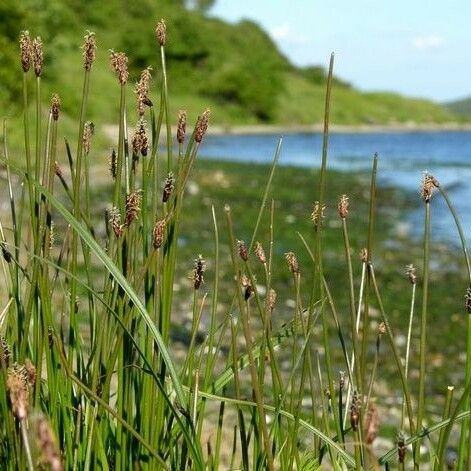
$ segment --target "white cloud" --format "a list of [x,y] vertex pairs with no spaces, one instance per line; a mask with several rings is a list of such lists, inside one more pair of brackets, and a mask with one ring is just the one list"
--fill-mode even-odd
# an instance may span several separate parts
[[272,28],[269,33],[274,40],[278,42],[284,42],[292,44],[302,45],[307,43],[307,39],[293,30],[289,23],[284,23],[279,25]]
[[416,49],[421,50],[425,50],[436,49],[442,46],[445,42],[443,37],[436,35],[428,35],[426,36],[421,36],[417,37],[412,40],[412,46]]

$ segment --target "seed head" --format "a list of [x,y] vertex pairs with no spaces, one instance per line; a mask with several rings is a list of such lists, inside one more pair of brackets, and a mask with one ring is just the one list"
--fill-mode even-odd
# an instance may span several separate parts
[[359,401],[356,390],[353,394],[352,398],[352,402],[350,408],[350,421],[353,431],[357,431],[360,417],[360,406]]
[[237,243],[238,254],[243,261],[247,261],[248,259],[248,250],[243,240],[238,240]]
[[252,295],[254,290],[250,280],[244,273],[241,278],[241,283],[242,287],[244,290],[244,301],[248,301],[251,296]]
[[7,342],[3,336],[0,336],[0,368],[4,366],[7,367],[9,366],[9,362],[11,355],[10,347],[9,346]]
[[322,208],[320,208],[320,204],[317,200],[313,205],[313,209],[311,215],[311,220],[313,221],[315,229],[319,229],[318,228],[322,223],[323,218],[324,220],[325,205],[322,205]]
[[2,255],[7,264],[11,263],[12,259],[12,255],[8,249],[7,249],[5,245],[2,244]]
[[89,121],[88,121],[84,123],[83,138],[83,146],[85,154],[89,154],[91,146],[91,140],[94,133],[95,128],[93,122]]
[[415,285],[417,281],[416,270],[416,268],[411,264],[410,264],[406,266],[406,274],[408,277],[411,284]]
[[156,222],[153,228],[152,237],[153,248],[156,249],[160,248],[162,245],[164,237],[166,225],[166,221],[167,220],[163,219]]
[[271,288],[268,292],[268,293],[265,300],[265,307],[267,312],[271,314],[273,312],[276,301],[277,295],[275,290]]
[[404,463],[406,451],[405,438],[403,433],[399,432],[397,439],[398,459],[399,463]]
[[166,34],[167,34],[165,21],[162,18],[157,24],[155,31],[156,35],[156,38],[160,46],[165,46],[166,42]]
[[29,403],[29,389],[27,379],[27,374],[25,369],[16,364],[11,368],[10,368],[7,374],[7,387],[9,394],[10,401],[14,415],[21,421],[27,418]]
[[471,314],[471,287],[468,287],[467,290],[465,297],[466,303],[466,308],[468,313]]
[[194,269],[192,278],[195,291],[196,290],[198,290],[203,282],[204,282],[204,274],[206,267],[205,262],[201,255],[198,255],[194,262]]
[[368,407],[368,410],[366,415],[365,424],[365,441],[367,445],[371,445],[377,437],[379,432],[379,428],[380,424],[378,410],[375,404],[371,402]]
[[22,31],[20,34],[20,38],[19,42],[20,48],[20,55],[22,68],[25,73],[28,72],[31,66],[32,52],[32,42],[28,31]]
[[299,269],[299,264],[296,255],[292,252],[289,252],[285,253],[285,258],[287,262],[289,270],[294,274],[299,274],[300,270]]
[[89,71],[95,59],[96,47],[96,42],[95,33],[87,31],[86,35],[84,37],[85,41],[84,42],[83,48],[84,66],[85,70]]
[[121,215],[118,208],[114,207],[109,210],[109,222],[111,226],[116,237],[119,238],[122,236],[124,229],[125,226],[121,223]]
[[141,72],[140,78],[136,85],[135,92],[137,99],[137,113],[141,118],[144,114],[145,110],[145,106],[152,106],[152,103],[148,96],[150,88],[151,72],[151,67],[148,67]]
[[381,322],[378,327],[378,335],[380,336],[386,334],[387,330],[386,324],[383,322]]
[[30,359],[26,359],[25,362],[24,368],[26,373],[28,384],[33,387],[36,382],[36,369],[34,365],[32,363]]
[[338,212],[341,219],[345,219],[347,217],[349,208],[349,199],[344,193],[340,198],[338,205]]
[[263,247],[260,242],[256,242],[255,248],[254,252],[257,258],[262,264],[266,264],[266,255],[264,250]]
[[366,248],[362,248],[360,252],[360,259],[362,263],[367,263],[368,261],[368,252]]
[[57,121],[59,117],[60,107],[61,106],[60,99],[58,94],[53,94],[51,100],[51,111],[52,117],[54,121]]
[[439,183],[430,173],[426,172],[425,172],[423,176],[422,182],[421,191],[420,193],[425,202],[429,202],[432,196],[433,190],[435,188],[439,188]]
[[41,38],[38,35],[32,42],[32,59],[36,77],[40,77],[42,73],[43,61],[44,60],[43,55],[43,46]]
[[128,58],[124,52],[114,52],[112,49],[110,52],[110,61],[111,65],[115,71],[118,78],[118,80],[121,85],[125,85],[128,79],[129,74],[128,71]]
[[194,138],[195,142],[200,143],[202,140],[207,131],[208,127],[209,120],[210,114],[210,109],[206,109],[198,119],[195,128]]
[[179,142],[181,145],[184,141],[186,132],[186,127],[187,115],[186,111],[182,110],[178,113],[177,137],[178,144]]
[[174,189],[175,183],[175,179],[172,171],[166,177],[163,191],[162,200],[164,203],[168,201]]
[[132,139],[132,145],[134,154],[137,155],[141,154],[142,156],[146,156],[148,152],[148,139],[146,131],[146,125],[145,121],[141,118],[138,122]]
[[43,415],[37,421],[35,433],[37,438],[38,445],[38,449],[40,452],[40,456],[39,461],[42,466],[53,471],[63,471],[63,465],[60,458],[60,454],[52,430],[47,420]]
[[142,196],[142,192],[140,189],[129,194],[126,199],[126,207],[125,222],[125,226],[129,227],[132,222],[137,219],[140,208]]

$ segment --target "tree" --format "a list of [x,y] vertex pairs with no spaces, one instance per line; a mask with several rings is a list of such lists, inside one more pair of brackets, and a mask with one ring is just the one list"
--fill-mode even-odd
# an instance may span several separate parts
[[216,0],[185,0],[185,5],[187,8],[196,10],[204,13],[205,12],[207,11],[214,5]]

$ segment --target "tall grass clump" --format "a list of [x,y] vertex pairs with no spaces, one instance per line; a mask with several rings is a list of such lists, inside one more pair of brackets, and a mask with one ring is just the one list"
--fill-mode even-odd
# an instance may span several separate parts
[[[431,216],[435,189],[442,194],[455,220],[470,284],[462,290],[466,293],[465,311],[471,315],[471,271],[463,229],[446,191],[430,173],[425,176],[421,194],[425,205],[422,276],[412,266],[406,271],[411,285],[406,349],[397,344],[398,327],[393,325],[383,301],[388,295],[375,269],[375,241],[378,155],[373,157],[365,242],[359,259],[352,250],[350,223],[355,206],[346,191],[336,203],[328,197],[329,112],[331,103],[334,56],[330,59],[325,100],[323,144],[318,187],[313,189],[312,227],[308,233],[299,233],[299,247],[280,252],[282,245],[275,239],[276,207],[271,186],[283,145],[280,138],[250,233],[241,235],[234,207],[212,204],[207,224],[215,242],[211,254],[195,254],[192,273],[183,293],[174,290],[178,269],[192,263],[181,258],[185,212],[186,191],[209,125],[210,110],[203,110],[189,134],[186,110],[174,117],[169,114],[170,81],[166,71],[166,45],[171,33],[162,19],[155,28],[157,64],[142,71],[135,87],[135,106],[128,105],[129,76],[127,54],[109,51],[110,67],[116,76],[117,134],[109,159],[109,179],[103,194],[96,189],[99,152],[94,147],[94,134],[100,123],[90,123],[88,112],[97,42],[94,33],[86,32],[83,47],[83,85],[75,138],[62,140],[61,131],[61,102],[69,98],[54,93],[47,113],[41,93],[44,47],[39,37],[31,41],[28,31],[20,34],[20,62],[23,75],[24,150],[19,157],[8,154],[8,122],[3,125],[3,179],[10,210],[2,209],[0,228],[3,277],[0,322],[0,464],[2,469],[219,469],[378,469],[382,467],[403,469],[452,466],[449,446],[456,446],[457,470],[469,463],[471,371],[471,328],[468,334],[468,360],[464,384],[445,386],[442,419],[433,418],[427,407],[427,356],[431,278]],[[377,380],[381,373],[382,351],[388,351],[399,385],[389,394],[400,403],[400,418],[389,418]],[[338,256],[344,267],[342,279],[331,279],[324,241],[332,228],[325,224],[325,213],[337,205],[339,238]],[[190,305],[191,321],[183,350],[172,341],[172,331],[182,320],[181,300]],[[393,427],[394,444],[380,454],[376,446],[381,424],[386,418]],[[276,273],[285,270],[293,303],[286,305],[278,299]],[[419,340],[418,379],[410,374],[412,365],[417,366],[410,349]],[[371,313],[379,312],[381,323],[372,330]],[[418,288],[422,303],[421,314],[415,312]],[[413,325],[416,316],[421,315],[418,337]],[[429,454],[422,457],[420,444],[427,443]],[[339,285],[345,296],[338,299]]]

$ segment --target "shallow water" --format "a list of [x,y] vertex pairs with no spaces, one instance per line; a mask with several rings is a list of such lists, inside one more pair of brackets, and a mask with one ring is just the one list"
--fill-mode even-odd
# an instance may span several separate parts
[[[329,144],[328,167],[344,171],[370,170],[374,153],[379,155],[378,177],[380,184],[394,185],[418,193],[423,174],[426,170],[434,175],[447,190],[458,211],[467,238],[471,238],[471,132],[459,131],[421,131],[419,132],[356,133],[333,133],[330,137]],[[267,134],[261,135],[232,135],[208,136],[203,146],[202,155],[209,158],[220,158],[242,162],[255,162],[266,163],[272,160],[279,136]],[[283,139],[282,153],[280,159],[280,165],[292,165],[304,167],[319,167],[321,162],[322,134],[299,133],[286,135]],[[458,242],[452,218],[440,198],[435,198],[432,216],[432,231],[435,239]],[[408,220],[412,235],[420,236],[422,225],[422,211],[418,210],[411,213]]]

